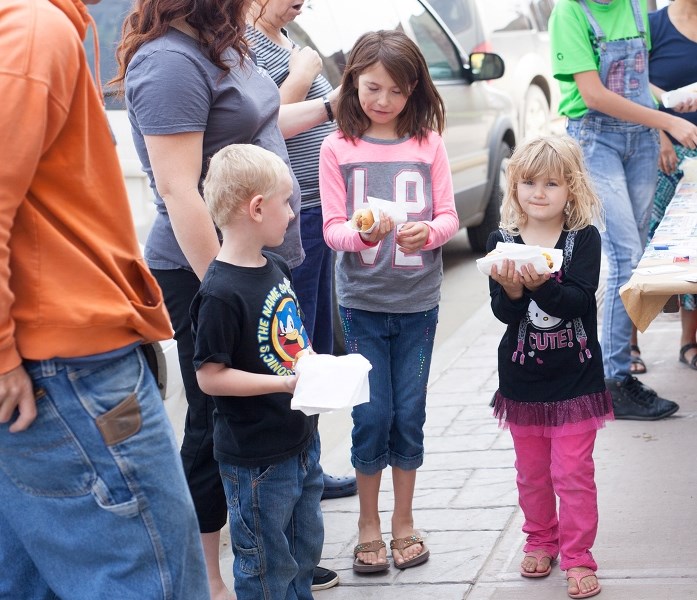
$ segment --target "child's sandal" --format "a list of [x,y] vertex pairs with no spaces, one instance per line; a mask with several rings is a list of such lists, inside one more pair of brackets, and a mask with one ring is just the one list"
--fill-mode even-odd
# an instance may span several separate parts
[[569,597],[575,599],[580,599],[592,597],[600,593],[601,589],[600,583],[598,582],[597,587],[587,592],[581,592],[581,580],[590,576],[595,576],[597,580],[596,574],[591,568],[586,568],[581,570],[570,572],[572,571],[567,570],[566,575],[567,580],[572,579],[576,582],[576,586],[579,591],[578,593],[574,594],[567,592]]
[[540,561],[546,558],[549,559],[550,563],[545,571],[538,571],[536,570],[531,572],[524,569],[521,564],[520,572],[521,576],[531,578],[539,578],[548,576],[551,572],[551,564],[554,559],[554,557],[546,551],[541,549],[525,552],[525,558],[531,557],[535,559],[539,565]]

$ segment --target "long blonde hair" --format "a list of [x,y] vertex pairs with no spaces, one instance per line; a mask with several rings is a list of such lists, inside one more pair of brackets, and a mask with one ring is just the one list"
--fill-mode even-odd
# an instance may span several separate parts
[[568,186],[568,197],[564,215],[565,220],[563,229],[569,231],[582,229],[592,224],[596,225],[600,230],[604,230],[604,213],[601,201],[593,189],[590,176],[585,167],[582,151],[576,141],[567,135],[558,136],[541,136],[528,140],[516,147],[509,161],[506,172],[506,187],[501,212],[501,228],[513,234],[518,234],[521,226],[528,219],[517,198],[517,185],[519,181],[539,177],[562,177]]

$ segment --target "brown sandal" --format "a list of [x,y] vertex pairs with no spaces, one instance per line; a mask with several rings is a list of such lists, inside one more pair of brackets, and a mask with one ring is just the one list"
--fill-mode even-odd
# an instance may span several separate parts
[[390,566],[389,562],[372,564],[364,562],[357,557],[358,553],[365,552],[375,552],[376,554],[382,549],[386,547],[384,540],[374,540],[369,542],[356,544],[353,551],[354,556],[353,567],[354,572],[361,573],[373,573],[386,571]]
[[632,375],[644,374],[647,372],[647,368],[641,356],[640,348],[636,345],[631,345],[630,350],[631,362],[630,371]]
[[689,350],[697,349],[697,343],[690,343],[681,347],[680,352],[679,360],[693,370],[697,370],[697,353],[689,360],[687,359],[686,354]]
[[390,543],[390,549],[401,552],[405,549],[415,544],[422,544],[422,549],[420,553],[412,558],[400,563],[394,562],[396,568],[405,569],[419,565],[428,560],[430,552],[424,543],[422,538],[417,535],[413,535],[401,538],[392,539]]

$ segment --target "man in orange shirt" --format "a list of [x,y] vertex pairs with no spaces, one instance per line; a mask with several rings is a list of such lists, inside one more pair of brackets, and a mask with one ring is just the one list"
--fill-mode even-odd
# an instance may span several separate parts
[[0,6],[0,204],[0,536],[0,598],[170,598],[205,599],[209,597],[197,523],[171,427],[141,346],[173,335],[158,286],[143,262],[130,216],[128,200],[99,89],[93,83],[82,43],[91,20],[81,0],[4,0]]

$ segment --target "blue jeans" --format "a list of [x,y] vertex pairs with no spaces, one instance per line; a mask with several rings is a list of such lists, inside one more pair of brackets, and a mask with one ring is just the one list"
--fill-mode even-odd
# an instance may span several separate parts
[[415,470],[423,464],[423,445],[427,387],[439,307],[416,313],[380,313],[340,307],[347,352],[361,354],[370,361],[372,368],[369,374],[370,402],[353,407],[352,415],[354,424],[352,432],[352,464],[361,473],[371,476],[389,465],[405,470]]
[[583,118],[569,121],[567,128],[568,134],[579,142],[596,191],[600,197],[604,206],[606,231],[602,233],[603,251],[607,257],[609,270],[604,303],[601,341],[605,377],[620,380],[630,374],[630,340],[632,324],[619,295],[619,288],[629,280],[643,253],[647,237],[649,221],[656,183],[659,147],[657,132],[642,126],[618,122],[614,126],[603,119]]
[[323,223],[321,206],[301,210],[301,240],[306,256],[302,264],[292,270],[293,284],[303,315],[303,323],[310,338],[314,350],[318,353],[329,354],[333,353],[333,252],[325,242],[322,231]]
[[96,598],[147,599],[208,599],[209,591],[197,523],[171,427],[153,377],[139,348],[119,359],[78,365],[52,360],[24,364],[34,384],[38,416],[25,432],[9,433],[7,424],[0,424],[0,599]]
[[220,462],[220,470],[227,499],[234,556],[233,570],[237,600],[312,600],[311,588],[314,569],[321,557],[324,535],[323,521],[320,504],[323,487],[322,471],[319,464],[320,448],[319,434],[315,432],[308,446],[299,454],[280,463],[262,467],[242,467]]

